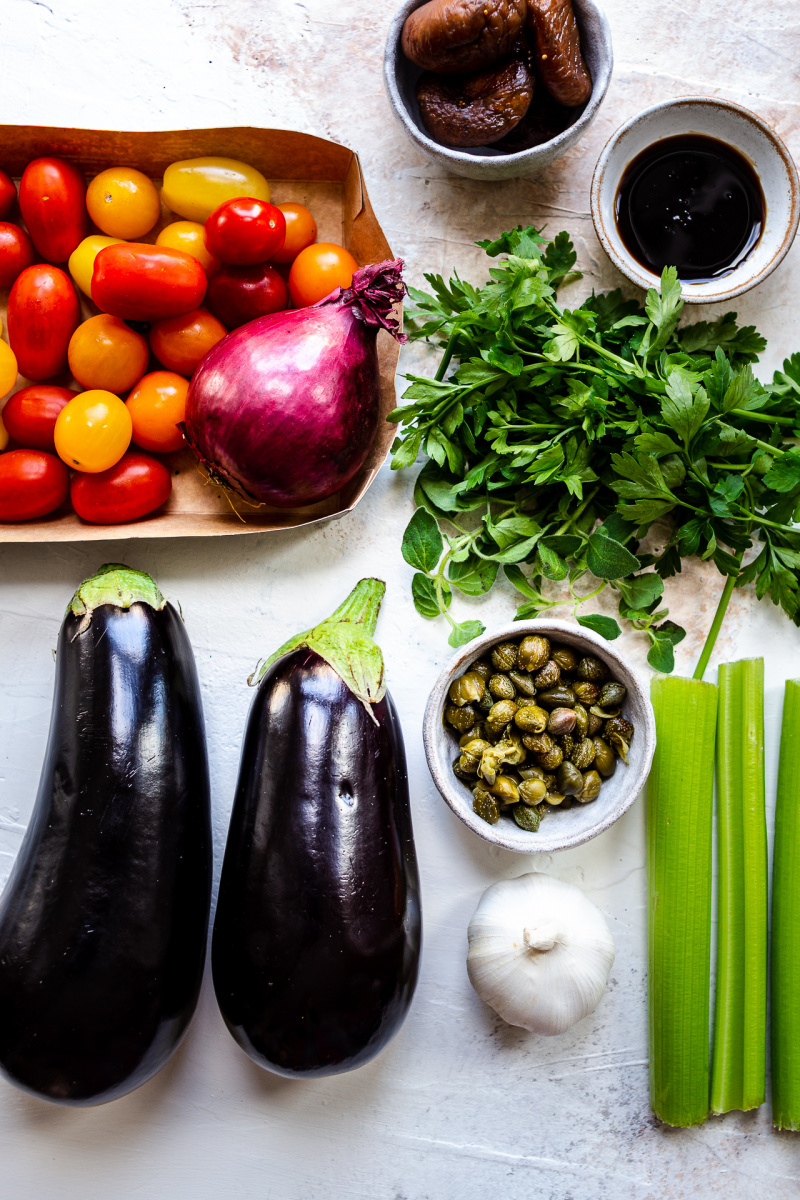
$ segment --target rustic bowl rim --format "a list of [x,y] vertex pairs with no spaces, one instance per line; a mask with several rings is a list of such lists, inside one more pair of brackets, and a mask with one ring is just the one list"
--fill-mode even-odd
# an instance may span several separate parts
[[[601,636],[588,629],[567,621],[555,619],[536,619],[529,621],[514,621],[492,628],[458,649],[445,665],[434,683],[425,708],[422,729],[425,754],[434,784],[444,800],[457,817],[475,833],[486,841],[517,853],[550,853],[582,844],[608,829],[631,807],[647,780],[656,744],[655,719],[646,684],[632,665]],[[494,825],[488,824],[472,811],[469,792],[448,767],[443,771],[437,750],[449,735],[441,719],[445,697],[452,680],[488,647],[508,637],[519,638],[532,633],[559,637],[585,647],[610,664],[643,709],[643,718],[637,718],[636,735],[641,750],[638,761],[625,769],[624,785],[609,809],[597,808],[597,822],[581,832],[557,836],[554,822],[545,822],[536,834],[521,830],[512,820],[512,830],[506,832],[509,823],[502,820]],[[547,823],[554,826],[548,837],[546,830]]]

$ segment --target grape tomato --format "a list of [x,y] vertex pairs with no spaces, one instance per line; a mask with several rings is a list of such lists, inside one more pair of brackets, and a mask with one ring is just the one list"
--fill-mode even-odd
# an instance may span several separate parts
[[5,172],[0,169],[0,221],[5,220],[6,216],[10,213],[16,200],[17,196],[16,188],[12,178]]
[[80,308],[77,294],[70,278],[59,268],[46,264],[34,264],[23,271],[12,286],[8,302],[7,319],[9,343],[16,357],[19,371],[27,380],[38,381],[49,379],[63,371],[66,367],[69,341],[80,320]]
[[74,164],[62,159],[43,157],[30,162],[22,175],[19,191],[20,210],[35,248],[42,257],[52,263],[65,263],[86,234],[87,214],[85,199],[86,188],[82,173]]
[[13,387],[17,380],[18,364],[16,356],[7,342],[0,340],[0,398],[4,397]]
[[46,384],[33,384],[18,391],[6,401],[2,414],[8,433],[20,446],[55,453],[54,431],[57,417],[66,404],[76,396],[76,392],[68,388]]
[[208,279],[220,269],[221,263],[207,249],[205,244],[204,227],[201,223],[189,221],[177,221],[163,227],[156,240],[156,245],[177,249],[189,254],[198,260]]
[[172,488],[170,472],[164,464],[146,454],[130,450],[111,469],[95,474],[74,475],[70,489],[72,504],[79,517],[88,522],[98,524],[115,524],[137,520],[162,506],[169,498]]
[[237,265],[254,265],[270,259],[283,246],[286,230],[286,219],[280,209],[259,199],[244,197],[227,201],[218,207],[208,218],[205,225],[205,243],[209,252],[222,262]]
[[251,266],[240,266],[224,265],[216,276],[210,281],[206,301],[213,314],[230,330],[257,318],[284,310],[288,303],[287,285],[277,269],[268,263]]
[[212,347],[226,336],[227,328],[211,313],[204,309],[198,309],[184,315],[154,322],[150,331],[150,347],[154,355],[162,365],[170,371],[190,377],[199,363]]
[[56,456],[37,450],[19,449],[0,454],[0,521],[9,522],[27,521],[48,515],[63,504],[66,500],[69,488],[69,474],[65,465]]
[[101,249],[111,245],[119,244],[123,239],[97,234],[92,234],[83,239],[70,256],[68,263],[68,270],[74,282],[86,296],[91,297],[91,282],[95,260]]
[[238,160],[221,157],[203,157],[173,163],[165,170],[162,189],[162,198],[169,209],[190,221],[203,222],[225,201],[239,197],[251,197],[269,202],[270,198],[270,187],[264,176],[254,168]]
[[126,320],[150,321],[183,314],[197,308],[203,299],[206,289],[206,276],[197,259],[180,250],[143,243],[123,242],[100,250],[95,260],[91,285],[91,295],[96,304],[106,312]]
[[27,233],[15,224],[0,221],[0,288],[11,287],[21,272],[34,263],[35,257],[34,247]]

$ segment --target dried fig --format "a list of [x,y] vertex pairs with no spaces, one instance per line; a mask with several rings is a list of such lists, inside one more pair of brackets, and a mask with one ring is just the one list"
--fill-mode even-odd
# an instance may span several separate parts
[[515,59],[490,71],[466,77],[438,76],[426,73],[419,80],[416,93],[421,115],[426,128],[433,138],[446,145],[462,147],[482,146],[496,142],[512,130],[525,114],[532,98],[534,81],[524,62]]
[[572,5],[572,0],[528,0],[528,28],[534,47],[534,55],[537,72],[544,87],[559,104],[569,107],[578,107],[589,99],[592,89],[592,81],[581,52],[580,36]]
[[458,74],[483,70],[509,53],[524,24],[526,13],[526,0],[429,0],[407,17],[402,34],[402,48],[407,58],[423,69],[441,74]]

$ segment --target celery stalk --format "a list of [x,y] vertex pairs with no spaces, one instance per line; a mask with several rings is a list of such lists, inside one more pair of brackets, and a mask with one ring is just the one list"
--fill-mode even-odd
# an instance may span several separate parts
[[703,1123],[709,1115],[709,1020],[713,789],[717,702],[717,686],[695,680],[660,676],[650,687],[656,720],[657,744],[648,786],[647,821],[648,919],[648,1002],[650,1058],[650,1099],[653,1112],[668,1125],[689,1126]]
[[764,659],[750,659],[720,665],[717,752],[718,845],[719,851],[717,960],[711,1084],[711,1111],[716,1113],[757,1108],[765,1099],[768,917],[768,879],[764,768]]
[[771,1012],[772,1086],[773,1124],[779,1129],[800,1130],[800,679],[786,682],[781,739],[775,821],[772,916]]

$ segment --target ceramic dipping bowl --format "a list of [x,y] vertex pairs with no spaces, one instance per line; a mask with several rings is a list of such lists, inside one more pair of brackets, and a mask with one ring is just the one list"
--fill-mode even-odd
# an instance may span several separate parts
[[766,278],[785,257],[794,240],[800,216],[800,186],[797,169],[784,143],[761,118],[744,108],[720,98],[688,97],[653,105],[622,125],[607,143],[597,162],[591,188],[591,210],[597,236],[613,263],[632,281],[642,288],[658,287],[659,279],[633,257],[621,239],[615,216],[618,189],[626,168],[639,154],[662,139],[689,134],[704,135],[728,144],[740,153],[753,168],[761,186],[766,213],[760,238],[745,259],[726,275],[704,282],[682,281],[683,300],[693,304],[727,301],[745,292]]
[[594,119],[607,91],[613,64],[611,36],[605,15],[595,0],[572,0],[581,36],[582,51],[593,82],[592,94],[582,110],[577,109],[574,122],[552,139],[542,144],[511,154],[496,150],[491,147],[463,148],[448,147],[431,138],[422,121],[416,99],[416,84],[423,70],[406,58],[401,48],[401,36],[406,17],[427,0],[406,0],[393,19],[388,34],[384,58],[385,85],[393,112],[409,138],[425,157],[455,174],[478,180],[501,180],[534,173],[548,166],[579,141]]
[[[556,620],[518,621],[490,630],[458,650],[440,674],[430,694],[423,719],[423,740],[429,768],[437,789],[456,816],[478,836],[495,845],[523,854],[548,853],[580,845],[607,829],[630,808],[647,779],[655,747],[656,737],[654,716],[647,688],[624,658],[601,636],[568,622]],[[613,677],[625,685],[627,694],[622,713],[635,725],[627,765],[619,760],[614,775],[604,781],[596,801],[574,805],[566,811],[550,810],[543,818],[537,833],[522,830],[510,815],[502,813],[496,825],[487,823],[473,811],[471,789],[453,774],[452,763],[459,753],[457,734],[443,723],[443,710],[450,684],[476,660],[487,654],[497,642],[520,639],[529,634],[545,635],[552,641],[572,646],[582,654],[595,656],[607,664]]]

